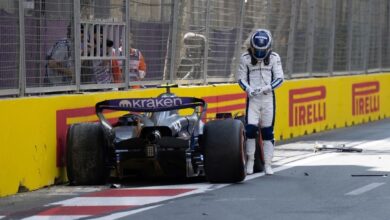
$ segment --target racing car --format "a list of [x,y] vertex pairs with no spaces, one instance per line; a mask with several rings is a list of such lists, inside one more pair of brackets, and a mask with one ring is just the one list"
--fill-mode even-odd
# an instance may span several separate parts
[[[124,178],[130,176],[150,176],[181,177],[187,178],[203,176],[209,181],[215,183],[232,183],[239,182],[245,179],[244,125],[241,121],[232,118],[211,120],[206,122],[202,120],[207,109],[207,103],[202,99],[191,97],[179,97],[171,92],[172,85],[162,86],[167,90],[156,98],[134,98],[105,100],[96,104],[95,109],[100,122],[93,122],[73,124],[68,128],[66,149],[67,174],[69,182],[73,185],[97,185],[106,183],[109,177]],[[106,113],[111,114],[118,111],[123,112],[118,114],[117,120],[107,119]]]

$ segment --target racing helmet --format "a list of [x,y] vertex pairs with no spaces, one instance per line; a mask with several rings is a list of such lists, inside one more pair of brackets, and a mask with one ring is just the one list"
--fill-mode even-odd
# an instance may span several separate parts
[[265,29],[258,29],[251,35],[250,40],[250,47],[252,54],[253,57],[258,60],[261,61],[269,56],[271,52],[272,48],[272,37],[271,32]]

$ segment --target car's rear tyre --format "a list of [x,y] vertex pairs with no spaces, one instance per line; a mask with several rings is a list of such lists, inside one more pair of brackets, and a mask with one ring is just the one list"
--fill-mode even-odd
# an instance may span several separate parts
[[239,182],[245,179],[246,174],[245,171],[244,138],[244,127],[241,121],[230,119],[224,120],[217,120],[206,123],[203,134],[202,141],[205,159],[205,171],[207,179],[211,182],[216,182],[220,183],[223,182],[230,183]]
[[103,131],[100,123],[83,123],[81,124],[72,124],[68,130],[67,137],[66,159],[67,165],[67,174],[70,184],[75,185],[95,185],[104,184],[108,176],[108,171],[106,163],[106,146]]

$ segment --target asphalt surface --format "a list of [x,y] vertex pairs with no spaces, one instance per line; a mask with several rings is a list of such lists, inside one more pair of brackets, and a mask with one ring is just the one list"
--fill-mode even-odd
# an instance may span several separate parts
[[[390,219],[390,209],[387,208],[390,203],[390,191],[388,175],[390,175],[390,119],[315,134],[278,143],[276,149],[274,159],[275,175],[265,177],[263,173],[258,173],[247,177],[246,181],[238,184],[210,184],[201,179],[179,182],[163,181],[165,182],[132,181],[118,185],[123,192],[135,189],[161,190],[159,194],[168,189],[192,189],[188,192],[165,197],[144,196],[114,198],[123,205],[131,205],[130,200],[138,205],[106,213],[95,213],[95,215],[78,215],[74,213],[58,212],[53,216],[49,215],[56,208],[66,206],[80,206],[85,209],[86,205],[111,204],[110,197],[106,197],[99,203],[99,197],[82,197],[85,195],[103,190],[110,190],[110,185],[94,187],[84,187],[56,186],[0,199],[0,218],[9,219],[151,219],[266,219],[371,219]],[[354,147],[363,149],[362,153],[352,152],[338,152],[334,150],[314,152],[315,143],[333,146],[343,144],[348,147]]]
[[[290,220],[315,219],[390,219],[390,210],[388,206],[390,202],[390,181],[388,177],[390,173],[390,120],[386,119],[378,122],[320,133],[288,141],[279,145],[275,154],[276,173],[272,176],[261,176],[248,180],[241,184],[236,184],[190,197],[172,201],[156,208],[127,217],[122,219],[157,219],[173,219],[286,219]],[[314,153],[312,146],[316,143],[332,145],[344,144],[348,147],[363,148],[363,153],[346,153],[333,150]]]

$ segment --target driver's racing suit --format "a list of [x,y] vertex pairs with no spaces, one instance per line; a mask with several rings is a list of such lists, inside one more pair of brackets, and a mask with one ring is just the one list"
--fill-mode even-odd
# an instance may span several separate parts
[[280,57],[277,53],[273,52],[267,58],[262,61],[258,61],[253,58],[249,52],[244,52],[241,56],[238,71],[238,82],[240,86],[248,95],[246,113],[246,121],[247,125],[245,127],[247,139],[246,144],[246,153],[248,158],[247,165],[247,173],[252,174],[253,172],[254,156],[256,145],[255,139],[258,131],[258,125],[260,125],[262,138],[263,139],[265,170],[266,174],[272,174],[271,164],[274,150],[274,128],[275,106],[275,97],[274,90],[280,86],[283,82],[284,78]]

